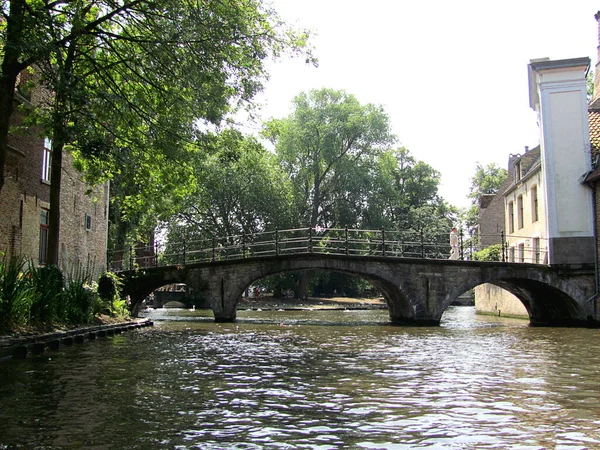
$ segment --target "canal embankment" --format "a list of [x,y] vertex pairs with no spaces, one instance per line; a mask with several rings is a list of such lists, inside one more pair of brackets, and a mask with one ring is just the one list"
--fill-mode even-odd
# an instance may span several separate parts
[[153,325],[152,320],[146,318],[144,319],[134,319],[113,323],[93,325],[46,333],[16,334],[0,336],[0,362],[4,361],[11,358],[25,358],[31,355],[38,355],[48,351],[57,350],[62,347],[70,346],[121,333],[136,329]]

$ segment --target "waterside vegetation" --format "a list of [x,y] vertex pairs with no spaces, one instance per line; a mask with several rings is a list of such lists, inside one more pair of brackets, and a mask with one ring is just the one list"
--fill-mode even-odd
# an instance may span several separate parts
[[117,278],[112,274],[107,273],[102,275],[97,283],[92,279],[91,271],[84,267],[79,267],[66,275],[56,266],[37,267],[23,258],[7,258],[3,253],[0,257],[0,334],[8,334],[18,332],[39,332],[57,329],[64,329],[89,324],[95,321],[101,321],[103,316],[124,319],[128,316],[126,300],[119,298],[119,287]]

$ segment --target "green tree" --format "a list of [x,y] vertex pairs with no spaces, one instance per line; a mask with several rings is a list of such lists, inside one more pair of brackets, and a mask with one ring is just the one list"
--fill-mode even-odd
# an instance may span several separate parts
[[213,236],[230,236],[257,233],[263,231],[292,226],[290,215],[291,205],[291,188],[289,179],[278,164],[276,157],[265,149],[255,138],[243,136],[239,131],[228,129],[213,137],[205,153],[197,155],[198,160],[195,167],[196,189],[186,196],[183,207],[175,216],[170,230],[169,239],[174,242],[180,241],[184,238],[209,239]]
[[[53,14],[46,14],[48,5],[36,5],[41,9],[22,12],[33,16],[39,41],[48,40],[51,44],[32,54],[18,65],[22,68],[35,63],[41,71],[43,85],[53,93],[52,102],[41,107],[36,117],[53,139],[52,177],[48,260],[56,262],[58,253],[60,186],[63,148],[68,144],[85,159],[84,168],[96,167],[90,173],[112,174],[125,159],[133,172],[145,164],[152,183],[173,167],[164,161],[178,161],[183,166],[186,161],[181,159],[197,131],[197,121],[218,124],[235,104],[248,102],[260,88],[265,75],[263,60],[271,55],[278,56],[285,49],[302,47],[306,43],[304,34],[297,35],[282,27],[273,11],[263,9],[258,0],[190,3],[173,0],[160,2],[141,1],[122,4],[87,2],[67,3]],[[138,203],[149,198],[138,196]]]
[[377,163],[377,169],[372,175],[372,189],[366,209],[364,227],[371,228],[381,228],[401,230],[406,230],[412,227],[410,215],[411,211],[420,207],[442,205],[442,201],[438,194],[438,188],[440,180],[440,173],[424,162],[416,160],[405,147],[397,149],[388,150],[379,155]]
[[[355,97],[342,91],[323,89],[299,94],[293,101],[294,111],[288,118],[271,120],[265,127],[265,134],[275,145],[276,152],[283,168],[290,175],[293,185],[297,221],[313,226],[333,227],[345,225],[357,218],[344,218],[343,208],[347,211],[359,202],[364,180],[361,174],[370,173],[378,154],[395,140],[390,131],[388,118],[381,107],[370,104],[361,105]],[[343,199],[341,209],[336,212],[332,206]]]
[[476,169],[475,173],[471,179],[471,184],[468,197],[473,201],[474,205],[483,194],[496,194],[507,179],[508,173],[506,169],[502,168],[495,163],[490,163],[484,167],[481,163],[477,163]]

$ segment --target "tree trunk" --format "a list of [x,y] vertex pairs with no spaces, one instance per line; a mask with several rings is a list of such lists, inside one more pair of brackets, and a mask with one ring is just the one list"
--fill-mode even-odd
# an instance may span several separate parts
[[74,64],[76,41],[71,41],[67,53],[63,66],[60,71],[58,85],[55,91],[55,105],[53,123],[53,136],[51,170],[50,203],[48,241],[48,254],[47,265],[58,265],[59,259],[60,221],[60,210],[62,167],[62,159],[64,146],[68,143],[68,129],[67,118],[69,111],[68,101],[70,85],[70,80]]
[[51,172],[50,200],[49,223],[48,242],[47,265],[58,265],[59,259],[60,222],[60,209],[61,189],[62,167],[62,156],[64,140],[53,141],[52,153]]
[[4,44],[4,57],[2,61],[0,80],[0,193],[5,183],[5,167],[8,150],[8,138],[10,122],[13,111],[14,94],[17,77],[20,71],[24,69],[23,65],[19,63],[21,52],[22,26],[22,20],[25,9],[25,0],[11,0],[9,14],[6,20],[6,40]]

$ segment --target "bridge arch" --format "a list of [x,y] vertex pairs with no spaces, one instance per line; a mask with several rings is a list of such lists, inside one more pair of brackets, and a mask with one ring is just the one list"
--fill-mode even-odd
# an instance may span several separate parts
[[283,265],[279,262],[275,262],[262,267],[258,270],[248,271],[240,278],[240,282],[236,284],[232,296],[235,301],[235,307],[237,311],[237,305],[246,289],[257,281],[265,277],[282,273],[318,269],[347,274],[364,279],[370,283],[381,292],[383,297],[386,302],[391,317],[402,317],[411,320],[414,316],[414,309],[409,299],[399,287],[395,285],[389,280],[369,271],[350,268],[341,266],[328,260],[309,258],[305,260],[298,260],[293,264],[289,265]]
[[454,298],[481,284],[488,283],[506,290],[519,299],[524,306],[528,313],[531,325],[538,326],[548,325],[557,326],[566,326],[579,325],[585,321],[589,321],[591,316],[588,303],[589,293],[571,280],[563,278],[552,268],[545,266],[517,264],[513,264],[507,267],[494,267],[488,271],[484,266],[478,275],[459,283],[449,294],[449,298]]

